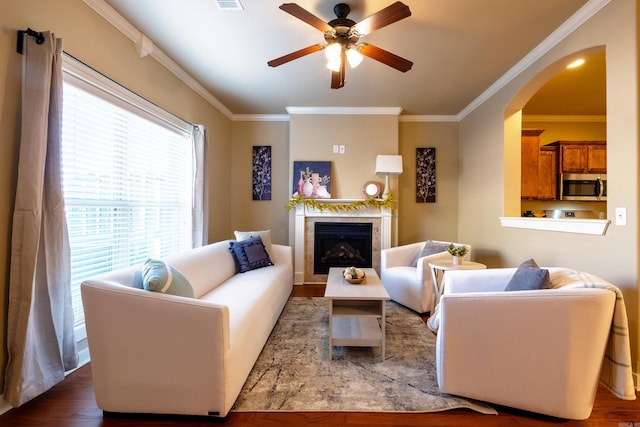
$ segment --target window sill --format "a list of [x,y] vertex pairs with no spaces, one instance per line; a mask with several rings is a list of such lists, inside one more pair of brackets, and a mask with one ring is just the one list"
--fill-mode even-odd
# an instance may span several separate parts
[[505,227],[540,230],[597,235],[605,235],[608,227],[611,222],[610,220],[590,219],[564,219],[542,218],[518,217],[500,217],[501,226]]

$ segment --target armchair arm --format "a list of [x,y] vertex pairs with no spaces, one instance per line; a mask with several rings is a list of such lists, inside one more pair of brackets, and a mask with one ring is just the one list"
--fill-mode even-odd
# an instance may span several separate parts
[[453,294],[471,292],[495,292],[504,290],[517,269],[515,268],[493,268],[491,269],[469,270],[449,270],[444,276],[444,294]]
[[447,251],[443,251],[438,253],[419,258],[417,262],[417,271],[418,279],[423,282],[424,286],[431,286],[432,278],[430,268],[430,262],[443,261],[449,261],[452,257]]
[[393,267],[402,266],[410,266],[414,259],[420,252],[424,246],[424,241],[385,249],[381,250],[381,270]]
[[273,257],[272,262],[275,264],[293,264],[293,252],[291,247],[283,245],[276,244],[272,244],[271,248]]
[[608,290],[583,288],[510,292],[482,292],[445,294],[440,301],[441,320],[436,345],[436,363],[439,388],[444,392],[563,418],[586,419],[591,412],[614,308],[615,294]]
[[[419,280],[423,282],[424,286],[432,286],[432,277],[429,263],[431,262],[446,261],[450,261],[453,257],[446,250],[441,252],[419,258],[417,264],[417,272]],[[470,260],[472,247],[469,245],[465,245],[467,248],[467,252],[463,258],[466,260]],[[456,245],[462,245],[459,243],[453,243]]]

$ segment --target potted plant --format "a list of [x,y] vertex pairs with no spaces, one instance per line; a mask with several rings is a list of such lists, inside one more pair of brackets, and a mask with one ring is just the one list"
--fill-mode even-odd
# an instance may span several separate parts
[[465,245],[459,245],[457,246],[452,243],[451,242],[447,248],[447,250],[453,257],[453,261],[454,265],[458,265],[462,263],[462,259],[467,252],[467,246]]

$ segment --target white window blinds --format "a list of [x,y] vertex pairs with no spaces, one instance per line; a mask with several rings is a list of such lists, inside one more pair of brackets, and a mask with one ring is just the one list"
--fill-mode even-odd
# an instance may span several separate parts
[[[62,151],[63,186],[71,252],[72,291],[76,326],[84,323],[79,287],[84,279],[122,267],[142,264],[147,257],[160,257],[191,248],[192,176],[192,146],[188,127],[177,118],[171,121],[152,110],[156,107],[130,93],[118,94],[85,77],[81,78],[66,68],[63,98]],[[114,84],[107,80],[106,85]]]

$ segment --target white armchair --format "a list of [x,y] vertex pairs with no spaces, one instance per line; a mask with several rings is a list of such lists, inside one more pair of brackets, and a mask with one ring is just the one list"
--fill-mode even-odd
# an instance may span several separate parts
[[[433,301],[434,296],[429,261],[451,260],[452,256],[446,250],[426,256],[419,257],[427,242],[424,241],[381,250],[381,280],[391,299],[419,313],[425,313],[433,310]],[[466,245],[468,250],[463,259],[470,260],[471,246]],[[437,241],[428,241],[437,244],[447,245],[451,242]],[[453,245],[461,245],[459,242]]]
[[549,268],[552,288],[567,277],[579,279],[571,285],[554,289],[527,290],[514,292],[503,291],[517,268],[501,268],[484,270],[448,271],[444,278],[445,290],[439,304],[440,324],[437,337],[436,356],[438,386],[443,392],[561,418],[574,419],[587,419],[591,414],[616,302],[616,293],[601,286],[593,286],[597,281],[586,281],[580,287],[580,278],[595,278],[589,274],[561,268]]

